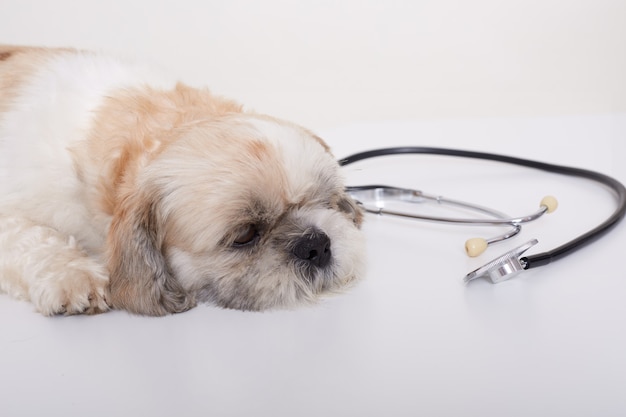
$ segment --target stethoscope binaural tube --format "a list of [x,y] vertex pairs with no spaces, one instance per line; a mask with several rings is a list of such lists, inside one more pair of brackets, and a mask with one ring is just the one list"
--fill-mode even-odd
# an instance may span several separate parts
[[523,270],[545,265],[569,255],[595,241],[607,233],[623,219],[626,213],[626,189],[622,183],[611,177],[594,171],[566,166],[557,165],[526,159],[497,154],[454,149],[427,147],[395,147],[372,150],[355,154],[339,160],[340,166],[345,166],[359,161],[376,157],[395,155],[418,154],[441,155],[493,161],[507,163],[542,170],[548,172],[588,179],[608,187],[615,193],[617,200],[617,206],[614,212],[604,221],[599,225],[574,239],[546,252],[520,258],[519,262]]
[[[539,210],[529,215],[517,217],[511,217],[494,209],[467,202],[452,199],[438,195],[429,194],[419,190],[380,185],[368,185],[366,186],[346,186],[346,191],[364,211],[379,215],[388,215],[426,221],[462,225],[487,226],[503,226],[511,228],[505,233],[489,238],[473,238],[466,241],[465,246],[466,253],[471,257],[475,257],[483,253],[489,245],[506,240],[515,236],[521,231],[522,224],[536,220],[545,214],[553,212],[559,206],[555,197],[547,196],[542,199]],[[469,218],[426,215],[404,211],[391,209],[386,206],[391,202],[399,202],[413,204],[418,204],[428,202],[471,211],[482,216]]]

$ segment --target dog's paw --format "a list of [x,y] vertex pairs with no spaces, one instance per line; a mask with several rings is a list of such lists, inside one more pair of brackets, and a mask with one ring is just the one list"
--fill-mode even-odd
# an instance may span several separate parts
[[30,295],[31,300],[39,312],[47,316],[62,314],[66,315],[83,314],[98,314],[111,309],[107,303],[108,285],[109,279],[101,266],[89,258],[75,260],[66,265],[64,269],[52,275],[40,280],[31,288]]

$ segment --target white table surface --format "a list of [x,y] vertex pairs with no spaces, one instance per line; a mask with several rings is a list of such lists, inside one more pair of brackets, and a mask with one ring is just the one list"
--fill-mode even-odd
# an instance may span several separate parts
[[[368,241],[368,274],[358,287],[315,306],[292,311],[245,313],[202,306],[183,314],[161,318],[137,317],[118,311],[92,317],[41,317],[27,304],[0,295],[0,413],[4,416],[562,416],[626,416],[626,274],[622,266],[626,250],[626,222],[605,237],[569,258],[526,272],[513,280],[494,285],[483,279],[464,286],[461,277],[486,261],[536,236],[541,243],[529,253],[547,250],[599,223],[615,207],[613,195],[592,183],[500,164],[428,157],[371,160],[344,170],[351,184],[382,183],[407,186],[495,207],[512,215],[530,214],[545,194],[557,195],[561,205],[556,212],[526,227],[520,237],[491,248],[478,259],[466,258],[462,243],[471,236],[489,236],[499,230],[446,226],[369,216],[363,229]],[[410,122],[364,123],[320,132],[339,157],[368,148],[401,145],[453,147],[501,153],[598,170],[626,183],[626,114],[524,119],[487,119]]]

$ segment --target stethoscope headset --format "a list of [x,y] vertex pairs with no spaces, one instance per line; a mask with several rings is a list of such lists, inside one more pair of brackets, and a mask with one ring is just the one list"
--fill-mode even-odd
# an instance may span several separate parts
[[[626,189],[623,184],[611,177],[594,171],[578,168],[563,166],[497,154],[453,149],[426,147],[394,147],[367,151],[355,154],[339,160],[339,165],[344,166],[375,157],[415,154],[450,156],[500,162],[536,169],[558,174],[588,179],[604,185],[614,192],[617,200],[617,206],[614,212],[599,225],[577,237],[551,250],[533,255],[521,257],[522,254],[538,242],[536,238],[500,256],[465,276],[465,282],[484,276],[489,277],[494,284],[510,278],[525,270],[542,266],[561,259],[599,239],[613,228],[623,219],[626,212]],[[536,219],[555,210],[558,204],[555,198],[547,197],[542,200],[538,211],[528,216],[514,218],[495,210],[470,203],[427,194],[417,190],[381,185],[364,185],[362,186],[348,186],[346,189],[350,196],[367,212],[379,215],[387,215],[438,222],[461,224],[511,226],[507,233],[488,239],[476,238],[468,240],[465,245],[468,256],[478,256],[491,244],[509,239],[520,232],[522,224]],[[430,201],[474,211],[489,218],[463,218],[430,216],[395,210],[386,207],[390,201],[400,201],[406,203],[415,203]]]

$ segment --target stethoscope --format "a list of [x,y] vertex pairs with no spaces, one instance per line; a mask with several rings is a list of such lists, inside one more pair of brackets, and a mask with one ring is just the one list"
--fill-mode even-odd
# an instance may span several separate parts
[[[534,239],[496,258],[479,268],[471,272],[463,278],[466,283],[480,277],[489,277],[494,284],[511,278],[525,270],[545,265],[571,254],[601,237],[618,224],[626,214],[626,189],[623,184],[611,177],[594,171],[552,164],[497,154],[451,149],[423,147],[399,147],[372,150],[358,153],[339,160],[340,165],[345,166],[366,159],[391,155],[422,154],[450,156],[502,162],[570,176],[585,178],[606,186],[614,192],[617,199],[617,208],[606,220],[594,228],[566,243],[549,251],[529,256],[521,255],[539,242]],[[521,230],[522,224],[535,220],[557,208],[558,202],[554,197],[548,196],[541,201],[539,209],[530,215],[519,217],[511,217],[497,210],[466,202],[429,194],[416,190],[383,185],[366,185],[364,186],[347,186],[346,191],[366,212],[381,215],[388,215],[436,222],[477,225],[510,226],[506,233],[490,238],[474,238],[467,241],[465,245],[467,254],[472,257],[480,255],[489,245],[506,240],[518,234]],[[488,218],[462,218],[425,215],[389,208],[391,202],[414,203],[428,202],[435,202],[439,204],[458,207],[478,213]]]

